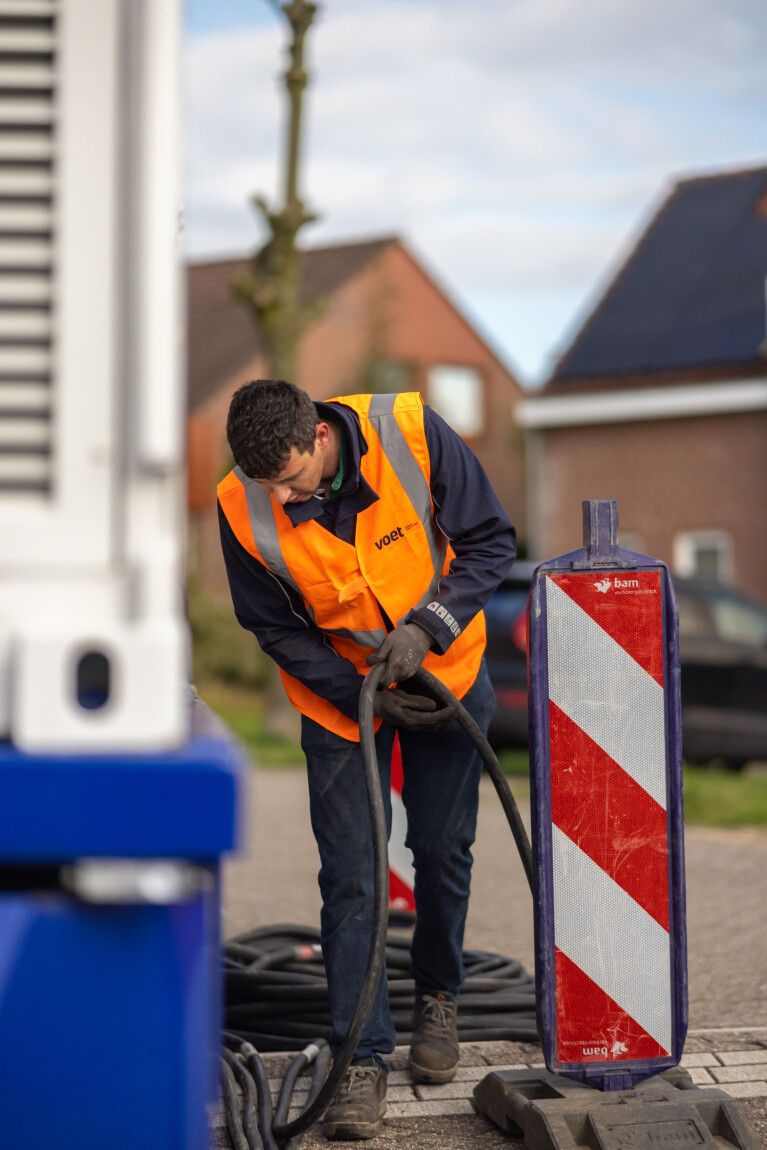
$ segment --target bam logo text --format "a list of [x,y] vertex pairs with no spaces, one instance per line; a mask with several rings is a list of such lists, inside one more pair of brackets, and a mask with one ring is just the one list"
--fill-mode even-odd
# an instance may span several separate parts
[[617,577],[613,580],[607,577],[593,584],[600,593],[605,594],[613,587],[617,590],[620,589],[639,588],[639,579],[621,579]]

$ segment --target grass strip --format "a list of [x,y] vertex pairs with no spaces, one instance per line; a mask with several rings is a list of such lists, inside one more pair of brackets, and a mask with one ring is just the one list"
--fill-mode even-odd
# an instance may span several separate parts
[[[705,767],[684,767],[685,822],[691,824],[721,827],[767,827],[767,774],[749,771],[736,773]],[[198,687],[199,695],[227,725],[243,746],[250,760],[258,767],[303,766],[304,758],[299,742],[268,733],[264,728],[262,694],[251,690],[212,683]],[[505,749],[497,756],[504,773],[515,780],[512,786],[516,799],[526,799],[529,795],[529,758],[525,749]]]

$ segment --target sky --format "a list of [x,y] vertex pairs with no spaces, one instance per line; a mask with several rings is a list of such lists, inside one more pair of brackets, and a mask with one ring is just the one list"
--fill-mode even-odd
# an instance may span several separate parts
[[[767,164],[767,4],[762,0],[319,0],[319,11],[307,37],[301,181],[300,194],[318,219],[299,233],[302,247],[398,235],[524,385],[534,387],[545,379],[652,217],[679,178]],[[190,260],[250,254],[267,238],[250,198],[258,192],[274,207],[281,204],[287,100],[283,85],[290,27],[274,0],[185,0],[184,248]]]

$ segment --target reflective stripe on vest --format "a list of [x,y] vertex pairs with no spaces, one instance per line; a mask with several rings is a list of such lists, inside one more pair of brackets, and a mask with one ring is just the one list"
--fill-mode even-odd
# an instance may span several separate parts
[[[274,518],[274,506],[268,493],[236,466],[234,472],[244,486],[254,542],[264,561],[271,571],[295,591],[302,599],[312,621],[316,625],[315,613],[310,603],[306,600],[285,563]],[[351,639],[362,646],[376,648],[382,643],[386,633],[384,628],[369,631],[323,628],[325,633]]]
[[425,594],[411,607],[416,609],[424,606],[436,598],[447,549],[447,540],[440,549],[438,534],[432,519],[432,507],[430,490],[425,476],[399,426],[394,418],[380,418],[384,416],[393,416],[397,395],[373,395],[367,416],[375,428],[384,451],[419,517],[425,530],[435,574]]

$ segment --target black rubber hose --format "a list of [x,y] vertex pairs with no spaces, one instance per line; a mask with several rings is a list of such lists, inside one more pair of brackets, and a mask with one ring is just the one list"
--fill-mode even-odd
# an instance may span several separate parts
[[374,695],[385,672],[385,662],[373,667],[363,682],[359,706],[360,739],[372,833],[374,857],[374,890],[373,927],[366,973],[355,1013],[342,1046],[335,1058],[327,1079],[317,1095],[297,1119],[290,1122],[276,1121],[272,1131],[278,1141],[284,1141],[305,1130],[322,1114],[333,1097],[351,1062],[372,1008],[384,964],[388,918],[388,839],[384,804],[381,791],[374,737],[373,708]]
[[250,1150],[265,1150],[256,1118],[258,1111],[258,1096],[256,1084],[249,1071],[231,1050],[224,1048],[222,1055],[224,1060],[239,1083],[242,1090],[241,1115],[241,1125]]
[[307,1106],[315,1101],[326,1079],[332,1056],[330,1046],[325,1042],[321,1047],[320,1051],[315,1061],[315,1067],[312,1081],[307,1100]]
[[[318,1089],[311,1090],[305,1108],[297,1118],[289,1123],[288,1116],[293,1093],[297,1079],[302,1070],[316,1060],[320,1056],[321,1048],[320,1043],[311,1043],[295,1057],[283,1078],[278,1096],[272,1129],[275,1139],[281,1143],[285,1143],[286,1150],[292,1145],[294,1139],[314,1121],[318,1103],[322,1113],[327,1106],[327,1087],[331,1080],[332,1072],[324,1082],[318,1084]],[[323,1047],[328,1044],[322,1042]]]
[[243,1126],[239,1097],[237,1093],[236,1084],[233,1072],[229,1064],[222,1057],[221,1066],[221,1079],[226,1123],[234,1150],[251,1150]]
[[286,1126],[291,1101],[297,1078],[303,1069],[311,1063],[306,1051],[302,1051],[292,1061],[282,1080],[278,1096],[275,1112],[275,1117],[273,1126],[275,1133]]
[[254,1081],[257,1095],[258,1119],[258,1127],[265,1150],[279,1150],[272,1131],[273,1121],[273,1106],[267,1073],[263,1063],[256,1050],[250,1043],[242,1043],[240,1049],[241,1054],[245,1057],[247,1067]]

